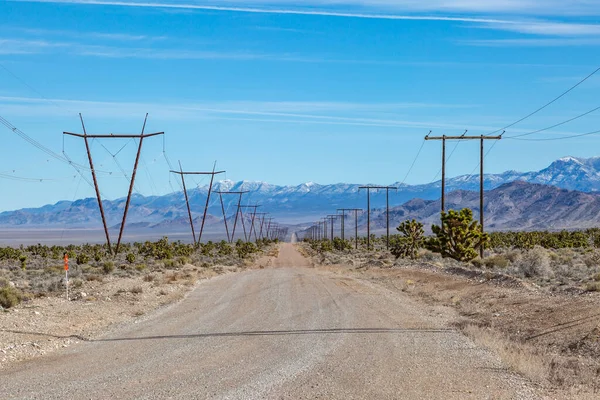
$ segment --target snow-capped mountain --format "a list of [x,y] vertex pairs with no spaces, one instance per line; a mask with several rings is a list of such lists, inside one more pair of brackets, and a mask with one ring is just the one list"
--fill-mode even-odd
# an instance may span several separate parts
[[[215,221],[222,217],[221,196],[215,192],[247,191],[242,200],[243,205],[260,205],[259,211],[269,213],[283,222],[310,221],[334,212],[340,208],[366,208],[366,191],[358,191],[361,184],[342,183],[325,185],[309,182],[293,186],[277,186],[265,182],[224,180],[214,183],[209,209],[209,213],[218,218],[210,220]],[[572,157],[564,157],[554,162],[544,170],[524,173],[513,171],[485,176],[485,189],[491,190],[511,182],[520,181],[591,193],[600,192],[600,157],[587,159]],[[0,213],[0,226],[45,226],[50,225],[100,227],[100,218],[95,198],[72,201],[64,201],[34,209],[24,209]],[[166,221],[187,221],[187,211],[183,192],[176,192],[161,196],[133,196],[128,223],[146,223],[152,225],[162,224]],[[390,192],[390,203],[392,207],[399,206],[413,199],[434,200],[440,198],[440,181],[429,184],[415,185],[391,184],[399,187],[398,192]],[[201,217],[205,206],[208,186],[188,190],[189,198],[194,218]],[[479,190],[479,176],[461,176],[447,180],[447,191],[466,190]],[[113,226],[120,223],[125,198],[104,202],[109,225]],[[227,216],[233,215],[237,206],[238,197],[233,195],[221,195]],[[385,192],[371,194],[371,207],[376,208],[385,206]]]

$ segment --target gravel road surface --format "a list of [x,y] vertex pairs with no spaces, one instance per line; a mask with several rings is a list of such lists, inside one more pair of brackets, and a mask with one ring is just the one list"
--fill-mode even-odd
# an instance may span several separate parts
[[308,267],[307,262],[291,244],[283,244],[273,267],[224,275],[202,283],[182,302],[95,339],[78,344],[53,354],[18,364],[0,373],[0,399],[352,399],[520,399],[539,398],[529,383],[507,371],[494,355],[477,347],[467,338],[447,326],[447,310],[432,308],[416,303],[405,296],[368,282]]

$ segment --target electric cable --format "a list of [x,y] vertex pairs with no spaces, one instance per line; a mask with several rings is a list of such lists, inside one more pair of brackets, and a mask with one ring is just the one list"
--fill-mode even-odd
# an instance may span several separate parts
[[552,100],[536,110],[522,118],[504,127],[489,133],[486,135],[491,135],[507,129],[515,125],[516,125],[543,110],[557,101],[572,91],[593,76],[600,70],[600,66],[592,72],[592,73],[588,75],[573,86]]

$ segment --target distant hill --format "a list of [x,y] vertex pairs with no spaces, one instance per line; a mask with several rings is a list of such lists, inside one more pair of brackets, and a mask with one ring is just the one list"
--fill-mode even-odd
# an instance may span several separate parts
[[[522,228],[541,226],[579,226],[592,224],[596,222],[594,193],[600,193],[600,157],[585,159],[565,156],[541,171],[521,173],[513,171],[485,176],[485,187],[488,191],[486,212],[490,212],[490,226],[501,228],[505,227]],[[215,184],[215,190],[228,191],[241,190],[250,191],[244,197],[243,204],[261,204],[260,211],[268,212],[282,222],[293,223],[308,222],[333,212],[338,208],[364,208],[366,204],[366,193],[357,189],[363,184],[350,184],[346,183],[323,185],[310,182],[295,186],[279,186],[266,183],[245,181],[235,182],[225,180]],[[4,212],[0,213],[0,227],[76,227],[97,228],[102,226],[96,200],[91,198],[72,201],[61,201],[53,205]],[[183,192],[176,192],[162,196],[133,196],[127,223],[138,227],[159,228],[183,226],[189,222]],[[436,199],[440,197],[440,181],[429,184],[419,185],[391,184],[399,187],[398,193],[390,192],[390,202],[398,215],[415,215],[426,221],[437,213]],[[477,195],[467,191],[478,190],[479,176],[461,176],[447,180],[448,200],[450,204],[469,206],[478,210]],[[110,227],[120,226],[125,198],[103,201]],[[208,186],[190,190],[189,198],[194,218],[198,223],[204,209]],[[221,223],[222,213],[219,195],[213,194],[206,225]],[[228,217],[232,215],[236,207],[236,196],[223,196]],[[381,193],[372,193],[372,207],[382,207],[385,203],[385,195]],[[550,204],[544,201],[532,202],[541,193],[556,201]],[[524,183],[542,184],[547,186],[524,185]],[[518,193],[528,193],[521,199]],[[567,192],[561,189],[573,190],[578,192]],[[514,185],[506,185],[513,182],[521,182]]]

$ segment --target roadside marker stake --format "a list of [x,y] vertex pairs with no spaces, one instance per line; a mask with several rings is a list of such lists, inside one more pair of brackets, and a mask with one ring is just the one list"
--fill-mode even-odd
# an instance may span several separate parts
[[69,264],[68,266],[69,260],[68,254],[66,251],[64,254],[64,264],[66,283],[66,296],[68,301],[70,300],[69,295],[69,281],[68,276]]

